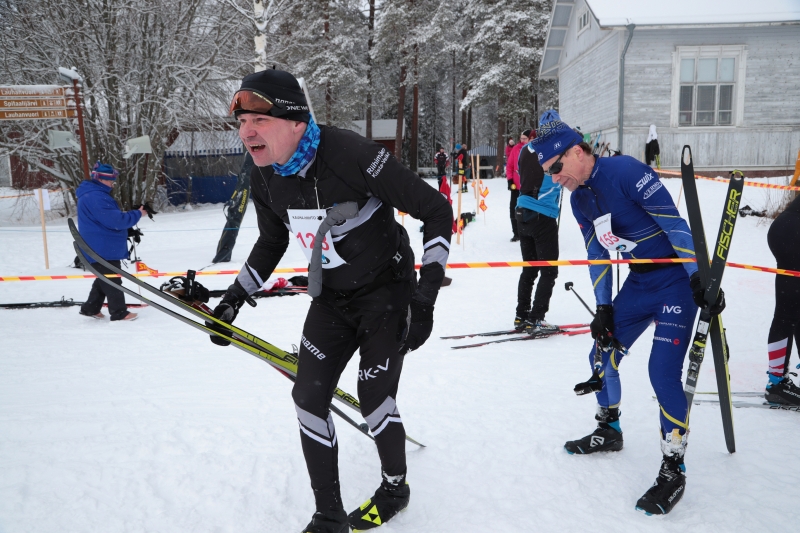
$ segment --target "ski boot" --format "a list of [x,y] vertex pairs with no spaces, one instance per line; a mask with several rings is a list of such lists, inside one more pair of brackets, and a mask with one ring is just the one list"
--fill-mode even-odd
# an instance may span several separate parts
[[302,530],[302,533],[349,533],[349,527],[348,518],[344,510],[334,511],[326,513],[315,511],[310,523]]
[[521,331],[525,329],[526,318],[522,317],[518,313],[514,320],[514,329],[521,332]]
[[800,387],[797,387],[789,376],[781,378],[776,377],[770,374],[770,383],[766,386],[765,397],[766,401],[773,404],[800,406]]
[[558,326],[550,324],[542,319],[530,319],[525,322],[525,332],[530,335],[537,336],[544,336],[553,334],[558,332],[559,330]]
[[607,451],[620,451],[623,446],[623,437],[619,422],[619,408],[606,408],[598,406],[598,411],[595,417],[598,422],[598,426],[594,432],[581,439],[573,441],[568,441],[564,446],[566,451],[571,454],[588,454]]
[[354,533],[376,528],[387,522],[397,514],[408,506],[410,498],[410,489],[404,475],[398,476],[388,476],[383,473],[383,481],[372,497],[365,502],[348,516],[349,523]]
[[654,484],[638,501],[636,505],[636,510],[641,511],[648,515],[661,515],[669,513],[682,497],[685,491],[686,481],[684,459],[685,450],[688,435],[679,435],[680,430],[676,429],[661,442],[663,457],[658,476]]

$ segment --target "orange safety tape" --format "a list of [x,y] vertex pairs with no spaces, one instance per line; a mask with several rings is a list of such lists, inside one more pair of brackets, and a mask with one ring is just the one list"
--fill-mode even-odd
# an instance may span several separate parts
[[[696,262],[690,258],[666,258],[664,259],[645,259],[573,260],[498,262],[452,263],[447,265],[447,269],[499,268],[508,267],[536,267],[559,266],[581,266],[619,264],[648,264],[681,263]],[[96,277],[91,274],[82,275],[26,276],[0,276],[0,282],[9,281],[31,281],[81,279],[92,279]],[[729,262],[726,265],[733,268],[745,269],[796,277],[800,277],[800,271],[773,268]],[[144,272],[131,274],[136,277],[163,277],[184,276],[186,272],[160,272],[154,273]],[[224,275],[238,275],[239,270],[221,270],[219,271],[196,271],[197,276]],[[273,271],[274,274],[287,273],[303,273],[309,270],[305,267],[300,268],[278,268]],[[120,277],[116,275],[109,275],[106,277]],[[418,264],[414,266],[418,269],[422,266]]]
[[[800,191],[800,186],[779,185],[766,183],[761,183],[745,180],[744,185],[753,187],[786,190]],[[703,176],[695,175],[695,179],[700,179],[728,183],[729,179],[718,177],[712,178]],[[660,174],[680,176],[680,172],[661,170],[655,170]]]

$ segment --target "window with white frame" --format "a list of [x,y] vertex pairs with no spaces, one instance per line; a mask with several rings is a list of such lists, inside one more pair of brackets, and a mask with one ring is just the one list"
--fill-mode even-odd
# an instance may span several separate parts
[[676,55],[675,68],[673,79],[673,120],[673,124],[680,127],[703,126],[731,126],[740,123],[741,106],[744,88],[744,67],[745,55],[743,46],[713,46],[709,47],[679,47]]
[[591,16],[588,7],[584,7],[580,13],[578,17],[578,35],[590,27],[591,21]]

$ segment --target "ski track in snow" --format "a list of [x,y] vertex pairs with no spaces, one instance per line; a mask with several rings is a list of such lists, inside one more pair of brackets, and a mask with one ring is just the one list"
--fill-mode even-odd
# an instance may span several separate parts
[[[204,336],[153,309],[143,308],[136,323],[86,320],[73,308],[0,311],[0,533],[90,531],[296,532],[307,523],[313,511],[313,499],[300,446],[289,381],[262,362],[238,350],[213,346]],[[654,481],[659,465],[658,409],[646,371],[653,327],[643,333],[622,366],[624,451],[596,456],[569,456],[563,442],[588,434],[595,427],[593,398],[574,396],[572,385],[589,377],[590,336],[563,337],[455,351],[448,347],[467,341],[439,340],[438,336],[508,328],[513,320],[519,268],[448,270],[454,282],[440,291],[431,340],[407,357],[397,401],[408,433],[428,446],[424,451],[407,443],[411,505],[381,530],[390,532],[584,531],[755,531],[791,529],[790,512],[798,496],[796,477],[785,465],[800,440],[798,413],[734,409],[738,453],[726,453],[718,405],[694,405],[687,461],[687,494],[669,516],[651,518],[634,511],[635,502]],[[766,339],[775,301],[772,275],[729,268],[722,283],[729,304],[724,314],[731,351],[732,390],[759,391],[766,384]],[[150,267],[169,272],[208,265],[225,220],[218,205],[144,219],[139,254]],[[0,275],[80,274],[67,266],[75,256],[64,219],[47,223],[51,270],[45,271],[39,226],[10,226],[8,203],[0,205]],[[489,211],[466,229],[463,245],[452,244],[450,262],[520,260],[519,245],[511,242],[505,179],[487,180]],[[334,416],[339,431],[342,495],[348,511],[363,502],[379,484],[379,463],[374,444]],[[259,300],[257,309],[243,308],[236,324],[286,349],[298,343],[309,299],[301,295]],[[86,300],[92,280],[0,282],[0,302]],[[589,321],[588,315],[576,298],[562,289],[567,280],[590,303],[593,299],[587,267],[561,267],[547,319],[554,324]],[[738,220],[729,260],[774,267],[766,241],[767,223],[749,216]],[[715,239],[726,188],[724,184],[698,180],[708,239]],[[561,259],[584,259],[586,254],[566,194],[560,237]],[[240,268],[257,236],[254,208],[247,211],[231,264],[218,265],[219,269]],[[701,371],[699,390],[716,390],[710,348]],[[353,359],[341,378],[340,387],[355,394],[358,372]],[[745,186],[743,203],[759,210],[768,193]],[[405,218],[418,261],[421,256],[420,222]],[[293,243],[279,266],[305,266],[303,254]],[[212,290],[226,287],[234,277],[202,276],[199,280]],[[666,187],[676,199],[681,180],[667,179]],[[474,211],[474,199],[466,196],[464,211]],[[144,278],[158,286],[164,279]]]

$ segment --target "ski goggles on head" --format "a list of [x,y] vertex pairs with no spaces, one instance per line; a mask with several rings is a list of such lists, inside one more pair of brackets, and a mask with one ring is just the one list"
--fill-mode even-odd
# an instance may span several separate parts
[[250,89],[241,89],[235,93],[229,109],[229,114],[234,114],[248,112],[273,116],[278,117],[285,115],[287,111],[284,105],[274,101],[274,99],[258,91]]
[[564,156],[575,143],[570,143],[566,149],[558,158],[549,168],[545,170],[543,169],[545,173],[551,175],[551,176],[556,175],[563,170],[563,164],[561,160]]

